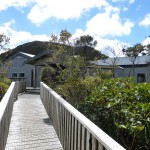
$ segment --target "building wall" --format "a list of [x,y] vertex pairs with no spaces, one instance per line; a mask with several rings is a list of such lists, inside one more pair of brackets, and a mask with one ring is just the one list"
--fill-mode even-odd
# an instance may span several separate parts
[[[140,75],[142,79],[143,76],[145,78],[145,82],[150,82],[150,66],[147,66],[143,67],[145,66],[138,67],[140,66],[137,67],[136,65],[135,70],[135,76],[136,82],[140,82]],[[124,73],[122,74],[121,75],[118,71],[118,76],[120,77],[124,76],[122,77],[129,77],[129,73],[131,69],[131,67],[124,67]],[[132,70],[130,75],[132,76],[133,75],[132,72]],[[142,80],[141,81],[142,83]]]
[[[17,80],[25,78],[26,82],[26,86],[29,87],[34,87],[35,85],[35,66],[23,63],[27,60],[25,57],[20,56],[16,56],[16,57],[12,59],[12,64],[9,69],[8,73],[8,77]],[[40,85],[40,74],[38,66],[36,69],[36,86],[39,87]],[[24,78],[23,76],[24,74]]]

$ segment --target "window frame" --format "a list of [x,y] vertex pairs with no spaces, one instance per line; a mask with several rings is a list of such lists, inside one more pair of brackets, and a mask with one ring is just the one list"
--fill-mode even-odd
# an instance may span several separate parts
[[[25,73],[24,72],[20,72],[19,74],[19,78],[25,78]],[[24,74],[24,76],[21,76],[21,74]]]
[[[13,73],[12,74],[12,78],[17,78],[18,76],[19,75],[15,72]],[[17,74],[16,75],[16,76],[13,75]]]
[[[144,83],[144,82],[147,82],[146,77],[147,77],[147,74],[146,73],[137,73],[136,78],[137,79],[137,83]],[[145,75],[143,77],[145,77],[142,79],[142,76],[140,77],[140,75]],[[138,79],[141,78],[140,80]],[[140,81],[140,80],[142,80]]]

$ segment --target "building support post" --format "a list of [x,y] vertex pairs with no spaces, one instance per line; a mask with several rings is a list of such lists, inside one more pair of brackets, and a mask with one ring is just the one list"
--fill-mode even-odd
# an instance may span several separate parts
[[37,76],[37,67],[35,65],[34,70],[34,86],[32,87],[36,88],[36,82],[37,78],[36,80]]

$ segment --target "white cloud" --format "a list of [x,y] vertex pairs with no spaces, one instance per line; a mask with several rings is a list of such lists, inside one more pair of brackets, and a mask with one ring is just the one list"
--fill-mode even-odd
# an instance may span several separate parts
[[90,20],[87,23],[87,27],[86,32],[91,33],[94,35],[101,36],[109,36],[109,35],[114,37],[116,36],[129,35],[131,32],[131,30],[134,25],[132,21],[127,20],[123,23],[119,15],[119,9],[108,6],[105,11],[104,13],[99,13]]
[[135,0],[112,0],[112,2],[129,2],[129,4],[131,4],[135,2]]
[[[116,39],[113,40],[111,39],[102,38],[98,37],[94,37],[98,42],[96,49],[101,51],[102,53],[108,55],[106,56],[113,57],[117,56],[119,57],[123,56],[122,49],[129,46],[129,43],[122,42]],[[110,51],[113,50],[115,54],[114,54]]]
[[150,13],[148,14],[147,14],[143,20],[139,22],[140,27],[141,26],[150,27]]
[[128,8],[127,7],[123,7],[123,11],[128,11]]
[[0,25],[0,33],[4,33],[6,36],[10,37],[10,45],[9,43],[8,48],[13,48],[23,43],[27,43],[26,42],[38,40],[43,41],[47,41],[51,38],[50,37],[44,34],[38,35],[33,35],[29,32],[23,31],[16,31],[13,29],[12,29],[11,25],[15,23],[15,22],[16,21],[12,20],[9,22],[4,23],[1,27]]
[[103,53],[110,56],[111,57],[113,57],[113,55],[107,47],[111,47],[115,51],[116,55],[123,56],[123,55],[121,52],[121,51],[125,45],[127,48],[129,45],[129,43],[124,43],[114,38],[113,40],[108,38],[109,36],[116,37],[116,36],[129,35],[131,32],[131,30],[134,25],[132,21],[127,20],[124,22],[122,22],[120,17],[119,15],[120,11],[118,8],[107,5],[107,6],[104,13],[100,13],[96,15],[90,20],[87,23],[86,27],[87,27],[84,31],[81,29],[77,29],[74,35],[73,34],[73,38],[78,37],[82,35],[86,35],[88,34],[94,37],[94,39],[98,41],[98,43],[96,49],[101,51]]
[[44,22],[48,19],[52,17],[54,17],[58,19],[67,19],[78,18],[85,12],[91,9],[96,7],[99,8],[106,5],[107,4],[107,0],[75,0],[77,1],[73,0],[37,0],[0,0],[0,11],[8,9],[10,7],[14,7],[22,12],[23,12],[22,8],[28,7],[30,10],[29,14],[27,16],[28,19],[33,23],[37,25],[39,25]]
[[34,1],[35,0],[0,0],[0,10],[5,10],[10,7],[22,8],[25,7]]
[[101,6],[107,5],[107,4],[106,0],[75,0],[77,1],[73,0],[44,0],[44,2],[43,4],[43,0],[36,0],[36,4],[33,7],[28,15],[28,19],[32,21],[32,23],[39,25],[51,17],[54,17],[58,19],[67,19],[78,18],[80,17],[82,13],[96,7],[101,8]]
[[142,42],[142,45],[148,46],[146,45],[150,44],[150,37],[148,37]]
[[114,57],[114,56],[108,47],[113,49],[115,52],[116,56],[123,56],[122,50],[124,47],[128,47],[129,45],[129,43],[122,42],[116,39],[111,40],[113,39],[111,39],[103,38],[99,36],[95,36],[89,33],[82,31],[84,30],[79,29],[78,28],[73,36],[73,39],[77,38],[81,36],[89,34],[90,35],[94,37],[94,40],[97,40],[98,43],[96,47],[94,48],[100,51],[104,54],[105,54],[110,57]]

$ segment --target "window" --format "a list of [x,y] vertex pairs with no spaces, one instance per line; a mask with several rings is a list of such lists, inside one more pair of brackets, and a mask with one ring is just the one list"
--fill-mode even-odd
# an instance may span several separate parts
[[22,78],[26,77],[25,76],[25,74],[23,73],[19,73],[19,77]]
[[139,83],[146,82],[146,78],[144,73],[140,73],[138,74],[137,75],[137,82]]
[[24,66],[25,59],[24,58],[20,58],[19,61],[19,65],[20,67]]
[[12,78],[17,78],[17,73],[12,73]]
[[24,63],[26,59],[24,58],[15,58],[14,60],[13,58],[12,66],[15,67],[20,67],[24,66],[25,63]]
[[14,67],[18,67],[19,65],[19,60],[20,59],[17,58],[13,59],[12,66]]

